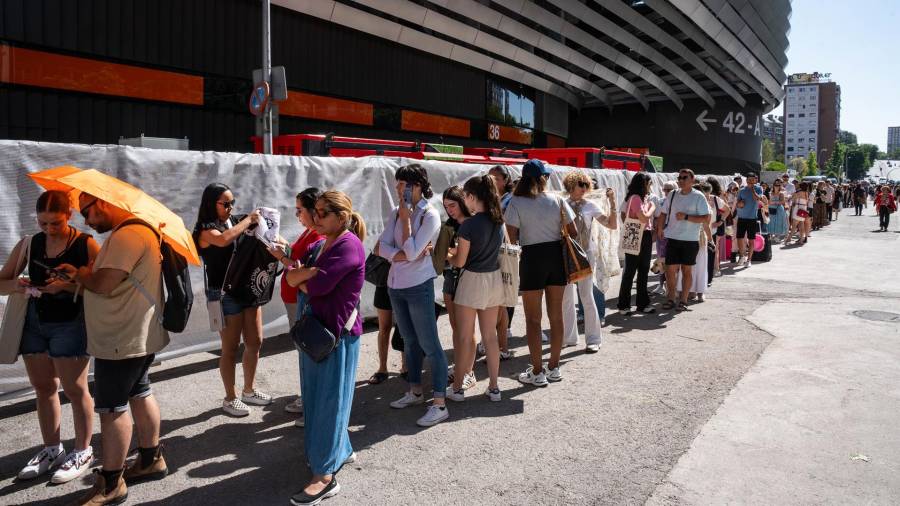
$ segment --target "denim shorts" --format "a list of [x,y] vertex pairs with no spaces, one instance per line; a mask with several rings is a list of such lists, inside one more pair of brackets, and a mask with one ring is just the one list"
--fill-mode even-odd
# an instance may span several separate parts
[[47,353],[51,358],[71,358],[87,356],[86,345],[87,339],[83,312],[75,320],[67,322],[41,322],[38,316],[35,300],[29,301],[19,352],[23,355]]
[[211,289],[206,291],[207,300],[212,301],[219,300],[221,303],[224,316],[237,315],[242,313],[244,309],[256,307],[251,305],[245,305],[237,301],[228,294],[226,293],[223,294],[220,290]]

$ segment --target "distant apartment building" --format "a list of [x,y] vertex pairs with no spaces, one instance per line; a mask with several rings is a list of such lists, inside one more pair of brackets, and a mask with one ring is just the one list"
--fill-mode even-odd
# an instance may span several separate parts
[[783,155],[784,151],[784,120],[783,116],[777,116],[770,114],[763,118],[763,138],[771,141],[774,147],[775,156]]
[[812,74],[802,73],[789,76],[785,89],[784,112],[784,149],[785,163],[789,165],[792,158],[799,157],[809,157],[811,153],[815,153],[820,167],[824,167],[825,163],[832,153],[840,131],[840,111],[841,95],[840,86],[830,80],[830,74],[821,74],[817,72]]
[[900,126],[893,127],[888,127],[887,152],[889,154],[893,153],[895,150],[900,149]]

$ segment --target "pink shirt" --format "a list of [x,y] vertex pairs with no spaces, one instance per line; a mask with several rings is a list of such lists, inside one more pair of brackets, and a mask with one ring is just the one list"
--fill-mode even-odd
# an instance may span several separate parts
[[[640,214],[649,212],[651,203],[642,199],[637,195],[633,195],[629,198],[627,218],[639,219]],[[646,224],[646,230],[652,231],[653,219],[650,219]]]

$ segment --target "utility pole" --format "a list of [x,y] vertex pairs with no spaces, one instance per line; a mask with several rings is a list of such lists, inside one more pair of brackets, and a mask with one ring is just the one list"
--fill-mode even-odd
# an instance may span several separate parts
[[[270,0],[262,0],[262,66],[263,80],[268,84],[270,90],[272,85],[271,74],[272,67],[271,56],[271,38],[270,15]],[[272,133],[273,127],[273,118],[271,105],[267,105],[263,115],[263,153],[268,154],[273,154],[273,137]]]

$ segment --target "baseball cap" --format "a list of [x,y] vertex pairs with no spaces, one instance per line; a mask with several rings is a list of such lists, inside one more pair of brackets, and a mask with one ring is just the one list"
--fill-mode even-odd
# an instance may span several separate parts
[[535,178],[546,175],[551,174],[550,170],[546,168],[542,161],[535,159],[529,159],[523,166],[522,172],[524,176]]

